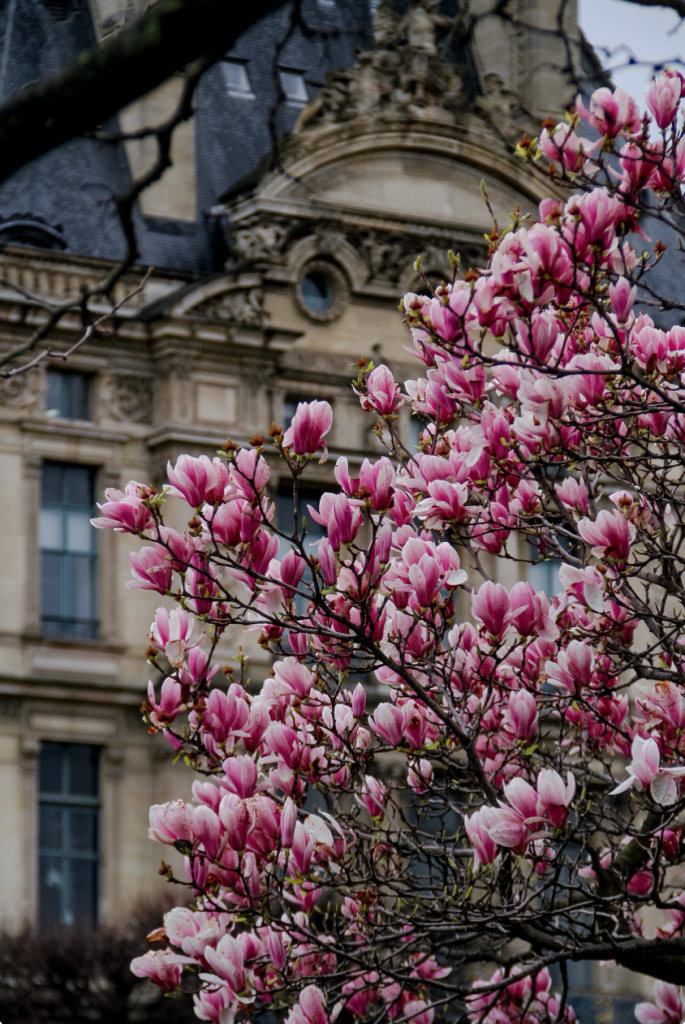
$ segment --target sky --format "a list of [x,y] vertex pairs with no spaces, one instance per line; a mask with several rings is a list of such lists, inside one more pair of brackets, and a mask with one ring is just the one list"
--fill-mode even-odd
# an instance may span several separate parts
[[[611,59],[600,53],[600,58],[605,66],[615,68],[627,61],[631,53],[640,60],[668,63],[680,57],[684,65],[681,69],[685,73],[685,27],[673,11],[657,7],[643,7],[625,0],[579,0],[579,20],[586,37],[596,47],[605,47],[615,51]],[[633,66],[614,71],[613,76],[615,83],[633,93],[644,111],[644,91],[652,76],[652,68]],[[630,49],[616,50],[621,45]]]

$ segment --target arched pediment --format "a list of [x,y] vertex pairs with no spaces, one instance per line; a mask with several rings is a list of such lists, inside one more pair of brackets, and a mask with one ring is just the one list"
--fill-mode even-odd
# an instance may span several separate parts
[[426,131],[387,131],[354,134],[350,125],[331,128],[317,146],[288,164],[287,175],[272,173],[264,177],[250,197],[231,203],[231,216],[235,223],[260,208],[292,215],[319,210],[321,215],[389,218],[398,223],[414,222],[457,227],[473,231],[490,230],[491,221],[480,191],[484,180],[495,214],[505,221],[516,204],[532,212],[546,191],[525,171],[518,160],[488,148],[482,140],[476,146],[465,125],[463,137]]

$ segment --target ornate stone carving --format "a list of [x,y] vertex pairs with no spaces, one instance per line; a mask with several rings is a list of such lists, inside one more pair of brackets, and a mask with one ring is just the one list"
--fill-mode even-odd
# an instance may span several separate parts
[[276,219],[262,220],[246,225],[236,232],[232,241],[232,256],[239,262],[250,262],[262,260],[273,262],[275,256],[279,253],[288,233],[288,224]]
[[13,377],[0,380],[0,403],[18,407],[25,407],[35,404],[40,394],[40,380],[39,373],[34,370]]
[[377,11],[375,29],[375,49],[359,54],[357,67],[333,73],[317,97],[303,111],[294,129],[294,135],[324,123],[348,121],[360,115],[389,116],[406,115],[452,121],[457,111],[462,110],[467,102],[462,89],[462,76],[460,70],[445,54],[441,42],[454,26],[454,19],[438,14],[439,0],[423,0],[411,5],[407,13],[398,16],[389,0],[383,0]]
[[111,379],[108,400],[109,415],[114,419],[140,423],[152,423],[153,382],[151,377],[142,377],[130,375],[118,375]]
[[212,319],[253,326],[261,326],[265,315],[263,307],[263,294],[261,288],[252,288],[235,291],[228,291],[205,301],[190,311],[192,315],[206,319]]

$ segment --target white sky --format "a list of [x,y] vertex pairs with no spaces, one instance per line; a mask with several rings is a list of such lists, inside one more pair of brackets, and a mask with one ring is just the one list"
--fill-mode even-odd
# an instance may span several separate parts
[[[623,44],[629,48],[637,59],[667,63],[679,57],[685,62],[685,24],[681,25],[674,11],[657,7],[643,7],[625,0],[579,0],[579,20],[586,37],[595,47],[606,47],[613,50]],[[651,70],[637,65],[613,72],[615,84],[632,92],[644,111],[644,91],[651,78]],[[625,63],[629,53],[618,51],[609,61],[600,53],[600,58],[605,66],[612,67]]]

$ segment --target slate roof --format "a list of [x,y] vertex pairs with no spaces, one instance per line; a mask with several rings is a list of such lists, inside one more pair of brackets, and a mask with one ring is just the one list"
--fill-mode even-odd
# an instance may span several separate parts
[[[230,186],[251,172],[271,148],[269,123],[275,101],[274,50],[289,27],[287,6],[251,27],[226,57],[246,61],[254,98],[229,97],[221,64],[207,71],[198,88],[196,124],[196,163],[197,219],[194,223],[163,218],[146,218],[136,213],[141,262],[199,277],[221,268],[225,256],[218,226],[208,212]],[[0,185],[0,241],[3,224],[31,219],[49,225],[61,248],[85,256],[116,258],[123,252],[123,241],[111,203],[112,194],[125,190],[131,178],[123,147],[78,138],[34,161]],[[72,61],[83,49],[94,44],[95,36],[87,0],[6,0],[0,3],[0,97],[4,98],[27,83]],[[303,73],[311,97],[323,82],[327,70],[353,64],[355,51],[370,44],[372,25],[369,0],[305,0],[303,11],[307,23],[315,32],[308,37],[297,28],[280,53],[279,66]],[[278,133],[290,130],[300,112],[299,107],[282,104],[276,112],[275,125]]]

